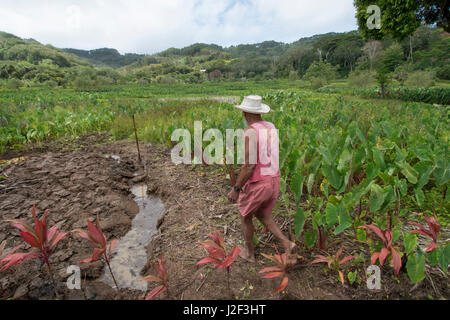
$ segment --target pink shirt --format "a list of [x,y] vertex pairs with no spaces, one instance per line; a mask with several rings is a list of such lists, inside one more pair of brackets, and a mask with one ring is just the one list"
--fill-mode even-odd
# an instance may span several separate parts
[[[254,169],[253,174],[248,181],[250,183],[273,177],[276,177],[280,175],[279,168],[279,147],[278,132],[273,123],[265,121],[260,121],[252,124],[250,127],[255,130],[257,139],[256,148],[257,155],[256,158],[256,165]],[[250,157],[249,158],[251,164],[252,162],[252,153],[255,149],[250,141],[249,148]]]

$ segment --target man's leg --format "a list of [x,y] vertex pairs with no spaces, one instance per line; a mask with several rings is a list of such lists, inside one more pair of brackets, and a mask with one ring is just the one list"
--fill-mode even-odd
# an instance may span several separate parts
[[252,213],[251,213],[244,216],[241,215],[241,224],[245,243],[245,247],[243,251],[240,255],[241,255],[241,257],[249,261],[254,262],[255,260],[254,248],[253,243],[253,237],[255,229],[252,221],[253,215]]
[[257,212],[256,217],[263,223],[265,227],[277,237],[280,241],[282,245],[285,249],[287,254],[291,254],[292,249],[294,249],[296,245],[296,244],[288,239],[282,232],[270,214],[265,215],[261,212]]

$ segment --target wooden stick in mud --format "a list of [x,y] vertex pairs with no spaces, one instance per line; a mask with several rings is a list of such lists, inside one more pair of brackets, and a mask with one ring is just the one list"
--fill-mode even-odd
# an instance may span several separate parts
[[138,158],[140,164],[142,162],[141,159],[140,151],[139,146],[137,132],[136,127],[134,114],[133,113],[132,117],[134,129],[136,142],[137,149],[138,153]]

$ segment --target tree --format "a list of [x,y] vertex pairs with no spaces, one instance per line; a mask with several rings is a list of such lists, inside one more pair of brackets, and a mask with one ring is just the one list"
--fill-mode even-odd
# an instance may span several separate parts
[[277,64],[276,69],[277,76],[282,77],[287,77],[290,71],[291,70],[297,71],[300,74],[304,74],[311,64],[315,59],[315,52],[311,47],[307,47],[295,46],[290,49],[284,54],[280,58]]
[[[383,39],[387,34],[396,39],[401,40],[412,34],[422,23],[430,25],[436,25],[443,28],[446,32],[450,32],[450,2],[447,0],[398,0],[394,1],[390,0],[355,0],[354,5],[357,10],[356,16],[358,23],[359,29],[365,39]],[[368,13],[367,8],[371,5],[377,5],[381,11],[381,29],[374,29],[370,30],[367,26],[367,20],[372,13]]]
[[364,45],[363,50],[369,61],[370,71],[374,70],[373,69],[374,60],[378,57],[382,50],[381,42],[376,40],[371,40],[373,41],[369,41]]
[[382,71],[388,72],[392,72],[400,65],[404,62],[404,56],[403,51],[401,47],[398,43],[393,43],[390,47],[386,49],[382,56],[380,63],[380,67]]
[[332,66],[330,63],[326,63],[321,61],[314,61],[308,69],[305,75],[305,79],[311,80],[315,78],[318,78],[323,79],[328,83],[336,77],[336,67]]
[[[416,11],[419,10],[419,1],[411,0],[398,0],[394,1],[390,0],[355,0],[354,5],[357,11],[356,16],[359,30],[361,33],[364,39],[370,39],[381,40],[387,36],[391,36],[395,39],[402,40],[414,32],[420,25],[420,16],[416,15]],[[366,25],[373,12],[367,10],[370,5],[371,5],[375,5],[379,7],[381,12],[381,25],[380,29],[375,28],[371,29]]]
[[401,86],[403,86],[405,81],[408,79],[408,75],[411,71],[412,73],[412,64],[406,63],[397,67],[394,72],[392,78],[396,80],[400,83]]
[[391,80],[391,75],[384,70],[380,70],[377,74],[376,79],[380,87],[381,95],[384,100],[385,97],[386,87],[387,87]]
[[216,80],[220,80],[218,79],[222,78],[222,72],[220,70],[216,69],[209,73],[209,80],[213,81]]
[[419,9],[417,14],[420,19],[427,24],[432,25],[436,24],[438,27],[442,27],[446,32],[450,32],[450,2],[447,0],[419,0]]

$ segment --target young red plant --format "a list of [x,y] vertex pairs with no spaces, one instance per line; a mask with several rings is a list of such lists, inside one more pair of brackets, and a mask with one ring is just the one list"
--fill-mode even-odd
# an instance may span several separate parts
[[286,274],[286,270],[288,266],[287,259],[287,253],[280,254],[277,248],[275,247],[277,254],[273,255],[267,255],[262,252],[262,255],[276,264],[277,266],[272,267],[268,267],[259,271],[260,274],[266,273],[261,278],[268,279],[279,277],[283,277],[281,282],[279,286],[272,292],[276,293],[281,291],[285,289],[288,283],[288,278]]
[[199,243],[199,247],[204,248],[209,254],[209,256],[204,258],[197,263],[199,265],[207,263],[211,263],[216,264],[216,269],[226,268],[227,272],[227,287],[230,292],[230,286],[229,282],[230,274],[230,268],[236,259],[240,252],[240,250],[238,246],[233,247],[229,254],[227,254],[223,235],[216,229],[214,234],[212,233],[207,234],[212,240],[208,239]]
[[169,292],[168,289],[168,280],[167,271],[163,264],[162,259],[162,254],[161,256],[158,260],[158,266],[155,261],[154,264],[154,268],[157,274],[158,275],[149,275],[143,278],[142,281],[156,282],[161,284],[152,290],[151,290],[146,297],[145,300],[149,300],[154,298],[162,293],[166,291]]
[[81,229],[75,229],[71,231],[77,233],[79,237],[90,241],[95,247],[91,258],[85,259],[79,262],[80,264],[85,263],[89,263],[94,262],[100,259],[105,263],[106,263],[108,267],[114,282],[116,286],[117,292],[119,289],[119,287],[113,273],[110,265],[111,255],[113,251],[117,245],[119,241],[118,239],[112,240],[108,243],[104,234],[101,229],[99,219],[97,214],[96,227],[88,218],[87,220],[88,228],[87,232]]
[[385,259],[391,254],[396,276],[398,274],[402,265],[400,254],[392,247],[393,234],[389,227],[389,223],[385,232],[376,226],[372,225],[368,225],[360,226],[359,228],[368,230],[374,232],[377,236],[382,242],[384,246],[379,252],[375,252],[371,257],[371,263],[373,266],[378,259],[382,267]]
[[57,233],[58,226],[56,225],[50,228],[47,225],[47,215],[50,210],[45,210],[42,220],[37,219],[35,205],[32,206],[31,213],[35,222],[34,228],[24,220],[15,219],[13,220],[5,220],[13,225],[12,226],[20,230],[20,235],[24,241],[32,247],[31,251],[23,253],[22,252],[14,253],[24,245],[20,245],[12,249],[10,253],[0,261],[0,266],[3,264],[0,270],[2,272],[15,265],[21,264],[24,260],[34,259],[38,258],[47,265],[49,273],[54,289],[56,297],[58,297],[57,291],[50,262],[50,257],[58,242],[66,236],[67,232]]
[[334,256],[330,256],[326,257],[322,255],[316,255],[313,257],[317,258],[311,262],[311,264],[322,263],[327,263],[329,269],[335,269],[338,273],[342,284],[344,284],[344,276],[340,269],[341,266],[351,260],[355,258],[355,256],[347,256],[340,260],[339,261],[340,255],[341,255],[343,250],[343,245],[337,252]]
[[429,227],[429,229],[428,229],[424,226],[416,222],[410,222],[408,223],[416,226],[421,230],[413,230],[409,231],[412,233],[421,234],[429,237],[433,240],[432,241],[425,251],[428,252],[432,251],[440,246],[437,243],[437,239],[439,235],[441,228],[441,226],[437,220],[434,212],[434,217],[427,217],[425,213],[424,214],[424,218],[427,223]]

